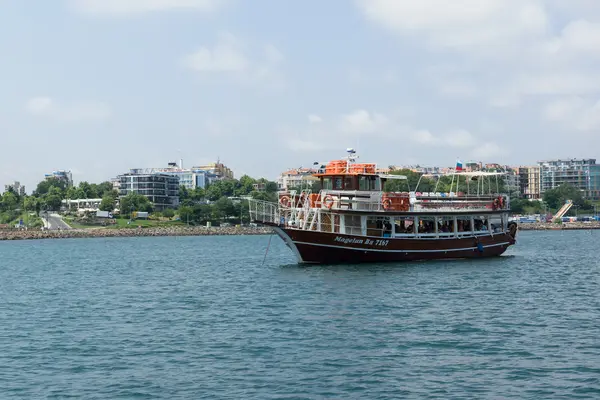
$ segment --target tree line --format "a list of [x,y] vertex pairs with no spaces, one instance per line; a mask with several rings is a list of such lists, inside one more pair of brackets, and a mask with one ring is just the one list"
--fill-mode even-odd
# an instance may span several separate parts
[[[107,211],[113,211],[118,206],[122,215],[128,217],[132,211],[142,211],[151,212],[155,211],[152,204],[147,197],[133,192],[119,199],[119,192],[114,190],[112,183],[107,181],[97,184],[84,181],[75,186],[70,186],[63,180],[56,178],[50,178],[40,181],[31,195],[20,195],[11,188],[0,196],[0,224],[16,223],[25,214],[37,214],[45,210],[56,211],[61,210],[62,200],[87,199],[101,199],[100,210]],[[240,216],[248,221],[248,205],[245,201],[234,201],[228,198],[235,197],[250,196],[255,199],[270,200],[277,200],[276,194],[278,187],[276,183],[263,178],[257,180],[245,174],[239,179],[232,179],[220,180],[208,184],[206,188],[198,188],[190,190],[181,185],[179,192],[179,202],[178,213],[181,219],[192,224],[204,223],[208,221],[218,222]],[[176,208],[155,214],[171,218],[176,215]]]

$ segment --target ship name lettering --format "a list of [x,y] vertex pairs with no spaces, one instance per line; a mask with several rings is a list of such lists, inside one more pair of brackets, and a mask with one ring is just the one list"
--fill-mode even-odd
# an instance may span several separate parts
[[348,238],[337,236],[336,236],[334,240],[336,242],[338,242],[346,244],[364,244],[364,241],[361,239],[352,238]]

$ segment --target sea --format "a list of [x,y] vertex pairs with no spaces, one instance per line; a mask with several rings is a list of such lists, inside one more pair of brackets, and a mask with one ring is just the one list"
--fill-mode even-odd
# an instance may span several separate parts
[[0,399],[500,399],[600,399],[600,231],[519,232],[518,241],[504,256],[492,259],[359,265],[300,266],[278,236],[166,237],[75,239],[0,242]]

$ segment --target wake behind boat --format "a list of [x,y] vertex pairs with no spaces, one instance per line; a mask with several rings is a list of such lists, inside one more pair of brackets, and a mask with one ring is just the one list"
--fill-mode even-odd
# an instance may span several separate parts
[[[492,193],[491,178],[497,179],[503,173],[454,171],[450,192],[419,192],[417,188],[404,192],[387,192],[383,190],[387,181],[394,179],[407,180],[405,176],[376,173],[376,165],[371,163],[359,164],[354,150],[349,149],[348,158],[329,162],[315,176],[319,178],[322,189],[317,193],[307,190],[294,190],[279,192],[279,203],[250,200],[250,215],[253,222],[272,227],[294,253],[300,263],[357,263],[488,257],[501,255],[516,241],[517,223],[509,222],[510,200],[506,194]],[[462,178],[468,183],[471,179],[479,180],[475,193],[457,191]],[[488,194],[483,193],[484,179],[488,180]]]

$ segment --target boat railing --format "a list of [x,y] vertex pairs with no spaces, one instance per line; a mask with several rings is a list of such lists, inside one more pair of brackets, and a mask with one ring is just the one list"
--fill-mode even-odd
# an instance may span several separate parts
[[281,217],[280,208],[278,204],[273,202],[266,201],[253,199],[248,200],[249,204],[249,212],[251,221],[259,223],[280,224],[281,222]]
[[[319,200],[313,203],[310,207],[325,208],[331,210],[350,210],[374,212],[381,211],[411,211],[415,212],[424,211],[446,211],[450,212],[463,211],[475,211],[510,210],[509,196],[501,195],[468,195],[456,194],[442,195],[405,193],[358,191],[346,191],[324,190],[320,192]],[[386,200],[390,201],[387,205]]]

